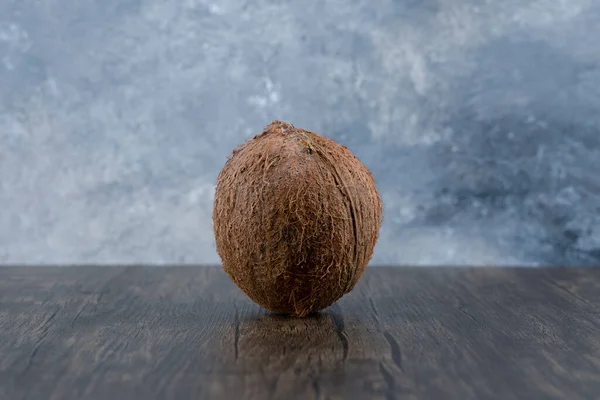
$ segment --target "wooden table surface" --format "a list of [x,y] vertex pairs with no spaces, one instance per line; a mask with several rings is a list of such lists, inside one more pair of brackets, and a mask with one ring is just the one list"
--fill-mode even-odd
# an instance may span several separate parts
[[301,319],[272,316],[248,300],[218,267],[0,267],[0,399],[235,399],[502,399],[600,399],[600,268],[395,268],[369,267],[355,290],[317,316]]

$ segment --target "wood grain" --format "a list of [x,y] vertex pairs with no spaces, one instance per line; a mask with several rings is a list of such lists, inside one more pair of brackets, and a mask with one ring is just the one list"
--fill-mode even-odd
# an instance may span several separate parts
[[313,317],[296,319],[273,316],[249,301],[217,267],[6,267],[0,269],[0,399],[283,399],[579,399],[600,399],[600,268],[394,268],[370,267],[354,291],[328,309]]

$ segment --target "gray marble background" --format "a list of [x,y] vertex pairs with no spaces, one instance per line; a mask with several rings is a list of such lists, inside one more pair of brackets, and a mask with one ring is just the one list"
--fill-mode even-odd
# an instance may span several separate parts
[[331,137],[348,146],[374,172],[385,202],[385,221],[372,264],[600,264],[600,3],[596,0],[352,0],[306,1],[246,0],[3,0],[0,4],[0,263],[218,263],[211,225],[212,197],[216,176],[233,148],[277,118]]

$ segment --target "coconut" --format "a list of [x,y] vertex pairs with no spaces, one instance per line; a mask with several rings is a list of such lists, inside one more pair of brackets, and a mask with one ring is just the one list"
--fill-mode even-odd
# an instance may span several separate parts
[[213,224],[217,251],[225,271],[242,291],[257,304],[275,313],[301,317],[328,307],[354,288],[372,257],[382,220],[383,205],[372,175],[365,165],[346,147],[328,138],[281,121],[273,121],[263,131],[236,148],[225,164],[218,177],[214,201]]

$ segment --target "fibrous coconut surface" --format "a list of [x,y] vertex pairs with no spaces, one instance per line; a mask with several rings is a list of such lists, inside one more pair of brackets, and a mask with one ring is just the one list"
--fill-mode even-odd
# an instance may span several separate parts
[[281,121],[274,121],[263,131],[235,149],[218,176],[214,202],[213,221],[217,249],[224,269],[241,290],[256,303],[273,312],[297,316],[305,316],[331,305],[354,287],[363,273],[373,253],[382,220],[383,205],[372,175],[365,165],[345,147],[328,138]]

